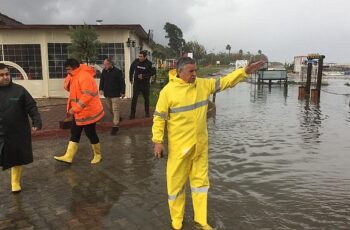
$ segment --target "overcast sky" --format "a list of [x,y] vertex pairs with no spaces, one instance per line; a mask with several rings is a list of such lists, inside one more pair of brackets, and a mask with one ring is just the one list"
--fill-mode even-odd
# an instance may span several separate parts
[[208,51],[220,52],[224,51],[227,44],[231,45],[233,53],[241,49],[245,52],[257,53],[259,49],[269,57],[270,61],[291,62],[294,56],[312,53],[318,53],[326,55],[326,62],[350,63],[350,0],[175,0],[104,0],[100,1],[94,0],[0,0],[0,12],[26,24],[77,24],[85,22],[95,24],[96,19],[103,19],[104,24],[141,24],[147,32],[151,28],[154,32],[154,38],[157,42],[166,43],[163,27],[166,22],[174,23],[183,30],[185,40],[190,41],[194,40],[205,46]]

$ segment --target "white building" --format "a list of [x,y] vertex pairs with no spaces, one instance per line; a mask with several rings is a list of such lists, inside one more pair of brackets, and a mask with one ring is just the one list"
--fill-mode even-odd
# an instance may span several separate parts
[[[11,69],[11,75],[16,83],[23,85],[35,98],[47,97],[66,97],[67,93],[63,89],[63,80],[66,75],[64,65],[65,60],[69,57],[68,46],[70,43],[70,38],[68,34],[70,27],[76,25],[25,25],[0,13],[0,61],[9,61],[15,63],[23,68],[27,75],[29,80],[22,80],[24,75],[15,69]],[[125,74],[126,84],[126,96],[131,97],[132,90],[129,80],[129,68],[132,61],[136,58],[139,51],[144,50],[150,51],[149,59],[151,59],[151,49],[149,45],[150,40],[149,35],[140,25],[124,25],[111,24],[107,25],[92,25],[96,30],[99,36],[100,45],[98,58],[95,64],[102,64],[104,58],[109,57],[115,64],[118,68],[122,69]],[[99,83],[98,79],[95,80]]]
[[294,72],[296,73],[300,73],[303,65],[305,65],[305,61],[307,61],[307,56],[295,56],[294,59]]

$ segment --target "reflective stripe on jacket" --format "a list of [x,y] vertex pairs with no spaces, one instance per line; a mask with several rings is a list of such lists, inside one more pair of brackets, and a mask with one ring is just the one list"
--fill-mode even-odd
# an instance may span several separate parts
[[153,136],[152,141],[156,143],[163,143],[164,137],[165,124],[167,124],[168,138],[168,144],[169,152],[175,149],[182,152],[196,144],[206,144],[208,139],[207,128],[207,109],[210,95],[214,93],[236,85],[239,82],[244,79],[247,75],[244,69],[238,69],[224,77],[214,79],[196,78],[195,83],[187,83],[180,78],[176,77],[176,71],[172,69],[169,73],[170,82],[161,90],[154,115],[152,131]]
[[72,107],[74,112],[74,117],[77,125],[85,125],[89,124],[94,123],[101,119],[104,115],[103,107],[99,96],[98,91],[97,85],[94,79],[95,74],[95,70],[91,67],[84,64],[81,64],[79,68],[75,69],[72,76],[68,75],[65,80],[64,84],[64,88],[69,92],[69,96],[67,106],[67,113]]

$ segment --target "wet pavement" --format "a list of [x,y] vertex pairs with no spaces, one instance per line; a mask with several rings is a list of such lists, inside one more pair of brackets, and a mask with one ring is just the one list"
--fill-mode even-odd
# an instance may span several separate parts
[[[52,129],[59,128],[58,121],[63,120],[66,116],[66,105],[67,99],[59,98],[51,98],[49,99],[36,99],[38,108],[43,120],[43,128],[44,130],[48,129]],[[120,114],[123,119],[121,125],[126,122],[127,122],[129,118],[130,112],[131,99],[120,99]],[[139,97],[136,114],[136,119],[145,119],[144,106],[140,99],[143,97]],[[102,102],[105,111],[105,115],[99,123],[111,122],[112,117],[109,111],[106,106],[105,98],[101,98]],[[154,110],[151,106],[150,110],[151,114]]]
[[97,165],[91,165],[90,161],[92,156],[91,149],[86,138],[82,138],[77,154],[72,165],[54,161],[53,156],[62,154],[66,148],[67,138],[63,138],[55,140],[43,140],[34,142],[33,146],[35,159],[33,164],[28,165],[23,167],[22,192],[18,194],[10,194],[10,171],[8,170],[0,173],[0,229],[169,229],[169,223],[165,178],[165,160],[158,161],[153,159],[149,128],[137,129],[123,130],[113,137],[105,133],[100,134],[102,147],[103,161]]
[[[43,122],[43,129],[32,133],[32,137],[34,141],[36,140],[45,139],[65,137],[70,133],[69,129],[64,130],[59,128],[59,122],[66,118],[66,103],[67,99],[53,98],[48,99],[36,99],[38,108],[42,118]],[[152,117],[149,118],[145,117],[143,101],[142,103],[139,96],[139,102],[137,105],[136,115],[134,120],[129,120],[130,111],[131,99],[120,99],[120,116],[123,118],[119,125],[121,129],[125,129],[133,127],[148,127],[152,125]],[[105,115],[97,124],[97,131],[110,131],[112,124],[112,118],[111,114],[107,108],[106,105],[105,99],[102,99],[102,103],[104,107]],[[154,107],[150,107],[151,115],[154,111]]]

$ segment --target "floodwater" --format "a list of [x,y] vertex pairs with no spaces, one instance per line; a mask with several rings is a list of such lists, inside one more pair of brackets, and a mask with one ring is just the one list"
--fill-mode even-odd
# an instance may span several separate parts
[[347,80],[328,80],[329,86],[322,86],[321,99],[319,105],[303,100],[298,100],[298,85],[290,85],[286,88],[282,85],[263,86],[247,83],[241,83],[231,90],[219,93],[216,100],[217,110],[216,119],[210,119],[208,123],[209,133],[210,172],[211,184],[209,207],[211,211],[211,219],[219,229],[350,229],[350,118],[349,95],[350,87],[344,85]]
[[[323,87],[320,105],[298,100],[298,85],[262,87],[245,82],[238,84],[235,88],[219,93],[216,98],[217,112],[216,117],[208,119],[209,139],[209,172],[211,187],[209,194],[209,202],[208,217],[209,223],[221,230],[262,229],[350,229],[350,118],[349,95],[350,87],[343,85],[350,80],[328,80],[329,86]],[[0,173],[0,229],[138,229],[161,230],[170,228],[170,221],[167,199],[165,172],[166,157],[161,160],[155,160],[152,153],[151,128],[121,129],[117,136],[111,136],[107,133],[100,133],[101,147],[104,161],[97,165],[90,165],[92,155],[89,144],[84,135],[72,165],[68,166],[53,160],[53,156],[64,153],[68,138],[51,139],[33,142],[34,163],[24,167],[22,182],[22,193],[10,195],[9,170]],[[183,230],[193,230],[193,214],[189,195],[188,196]]]

